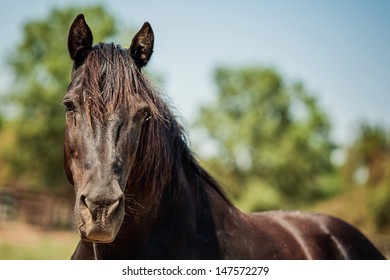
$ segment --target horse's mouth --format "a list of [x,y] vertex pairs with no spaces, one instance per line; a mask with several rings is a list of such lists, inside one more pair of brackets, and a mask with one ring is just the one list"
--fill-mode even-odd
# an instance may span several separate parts
[[110,227],[100,228],[97,226],[91,225],[86,227],[85,225],[81,225],[79,228],[79,232],[81,239],[88,242],[99,243],[110,243],[115,240],[116,234],[117,233],[114,229],[114,227]]

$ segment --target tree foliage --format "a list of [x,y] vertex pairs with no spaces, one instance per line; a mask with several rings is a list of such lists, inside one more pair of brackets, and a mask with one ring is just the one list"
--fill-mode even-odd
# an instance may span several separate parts
[[347,150],[347,158],[343,168],[343,176],[347,185],[354,185],[359,184],[369,186],[375,186],[387,179],[390,165],[390,135],[383,126],[364,122],[359,125],[357,136]]
[[117,34],[115,19],[100,6],[82,8],[55,9],[44,19],[27,22],[24,26],[22,39],[14,48],[7,59],[14,78],[12,86],[4,95],[7,106],[15,110],[13,119],[7,121],[14,132],[15,142],[12,146],[2,151],[4,158],[12,172],[8,180],[35,188],[50,187],[55,187],[65,184],[62,165],[63,159],[62,147],[64,130],[64,113],[61,103],[68,84],[70,80],[70,74],[72,66],[67,49],[67,39],[69,27],[76,15],[81,12],[85,13],[91,26],[97,26],[94,30],[94,42],[108,40]]
[[313,199],[324,194],[323,184],[324,178],[332,169],[330,158],[333,146],[330,136],[330,123],[327,115],[319,106],[317,100],[314,95],[307,91],[301,83],[287,83],[274,69],[257,67],[239,69],[219,68],[215,70],[215,80],[217,91],[216,102],[202,107],[195,125],[204,130],[213,143],[213,157],[209,157],[207,164],[215,174],[226,185],[233,197],[237,200],[253,200],[250,206],[244,207],[250,210],[260,210],[267,208],[279,207],[282,202],[297,202],[301,200]]
[[379,229],[390,225],[390,137],[390,133],[383,125],[371,124],[367,122],[360,123],[357,135],[352,144],[348,147],[346,160],[342,168],[344,183],[351,188],[364,188],[369,189],[367,207],[375,224]]

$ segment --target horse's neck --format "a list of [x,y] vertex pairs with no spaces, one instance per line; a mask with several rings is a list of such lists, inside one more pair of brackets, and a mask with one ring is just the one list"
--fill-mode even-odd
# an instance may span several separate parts
[[[169,259],[210,258],[219,256],[219,250],[217,236],[217,232],[221,230],[221,223],[216,224],[216,211],[220,213],[227,213],[233,209],[219,191],[206,180],[198,176],[197,172],[186,172],[184,168],[176,171],[175,181],[170,185],[166,186],[156,209],[137,218],[131,215],[126,215],[124,223],[118,236],[111,249],[116,251],[123,258],[140,258]],[[186,249],[187,244],[192,244],[190,251]],[[174,190],[171,188],[180,188]]]
[[[227,209],[229,205],[224,202],[207,182],[202,180],[202,178],[192,178],[187,175],[191,172],[183,172],[181,171],[176,174],[179,182],[175,182],[174,186],[170,186],[165,190],[160,203],[158,212],[148,241],[146,253],[146,258],[150,258],[189,259],[194,258],[198,259],[203,258],[218,258],[219,254],[219,249],[217,237],[218,228],[216,226],[214,213],[217,203],[219,207]],[[179,187],[181,191],[173,191],[169,187]],[[190,250],[187,249],[188,244],[192,244]]]

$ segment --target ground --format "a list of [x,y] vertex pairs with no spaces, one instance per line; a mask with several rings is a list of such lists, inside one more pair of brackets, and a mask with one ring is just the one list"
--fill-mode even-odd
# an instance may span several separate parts
[[45,230],[41,228],[21,222],[0,221],[0,259],[15,259],[19,260],[30,259],[39,259],[43,260],[54,259],[70,259],[73,252],[79,239],[78,233],[74,230],[70,231],[60,230]]

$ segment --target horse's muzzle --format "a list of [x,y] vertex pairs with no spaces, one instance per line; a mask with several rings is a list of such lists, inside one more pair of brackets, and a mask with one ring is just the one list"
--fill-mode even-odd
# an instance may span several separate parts
[[75,212],[80,234],[83,239],[87,241],[101,243],[108,243],[113,241],[120,228],[123,221],[125,211],[124,206],[125,202],[123,192],[120,190],[111,189],[111,191],[104,194],[97,192],[83,192],[77,200],[75,207]]

